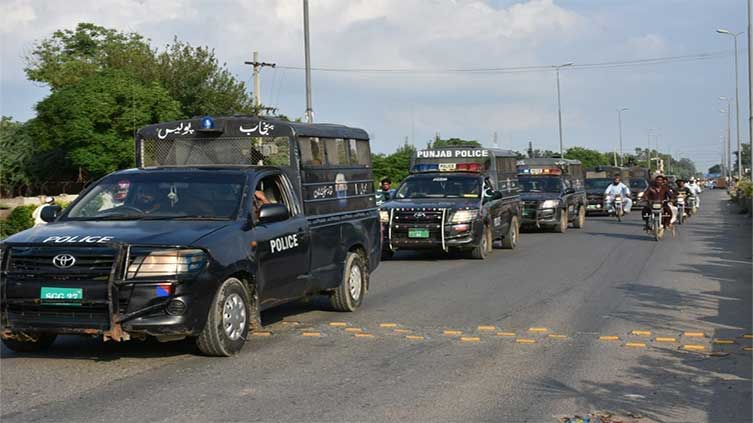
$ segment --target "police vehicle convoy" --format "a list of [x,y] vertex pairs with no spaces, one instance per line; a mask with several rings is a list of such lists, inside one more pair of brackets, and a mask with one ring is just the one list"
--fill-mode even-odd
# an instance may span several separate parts
[[630,176],[629,172],[627,168],[612,166],[597,166],[597,167],[586,169],[585,174],[585,188],[587,196],[587,214],[606,214],[608,210],[606,202],[605,192],[608,186],[613,183],[614,176],[618,174],[621,176],[623,183],[629,186]]
[[571,222],[574,228],[581,228],[585,225],[586,213],[586,195],[583,183],[583,169],[580,161],[555,158],[533,158],[517,161],[518,178],[523,206],[523,214],[521,223],[523,227],[547,228],[563,234]]
[[409,176],[402,182],[391,200],[381,205],[380,216],[383,227],[383,257],[389,258],[398,250],[419,250],[428,249],[449,252],[465,252],[470,258],[483,259],[492,252],[494,240],[499,240],[503,248],[512,249],[517,245],[520,217],[520,200],[515,165],[515,154],[511,151],[473,147],[450,147],[420,150],[413,157]]
[[94,183],[64,210],[48,206],[42,216],[49,224],[18,233],[0,243],[2,341],[14,351],[32,351],[48,347],[58,334],[83,334],[119,341],[152,336],[164,342],[193,336],[200,351],[210,356],[229,356],[241,350],[249,331],[261,328],[259,312],[308,295],[328,295],[335,310],[354,311],[361,305],[369,286],[369,275],[380,263],[381,245],[379,217],[375,203],[368,134],[362,130],[338,125],[293,123],[274,119],[236,116],[185,120],[143,127],[136,135],[136,168],[115,172]]

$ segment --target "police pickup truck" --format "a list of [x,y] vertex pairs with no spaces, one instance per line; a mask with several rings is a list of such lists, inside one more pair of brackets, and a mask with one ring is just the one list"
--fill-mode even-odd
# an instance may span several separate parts
[[519,185],[521,189],[521,199],[524,205],[523,212],[522,225],[526,227],[547,228],[563,234],[571,222],[574,228],[581,228],[585,225],[586,211],[586,195],[583,184],[583,169],[580,161],[555,158],[535,158],[522,160],[517,163]]
[[417,151],[413,158],[409,176],[401,183],[392,200],[384,203],[380,208],[380,216],[383,227],[383,257],[389,258],[398,250],[411,250],[432,249],[446,252],[462,251],[472,258],[483,259],[492,251],[494,240],[500,240],[503,248],[514,249],[517,243],[520,217],[520,203],[515,166],[515,154],[510,151],[469,147],[452,147]]
[[335,311],[355,311],[362,303],[369,286],[369,274],[379,265],[381,249],[380,224],[375,202],[368,135],[362,130],[338,125],[293,123],[269,118],[235,116],[215,119],[208,117],[148,126],[138,130],[136,141],[137,168],[111,173],[89,187],[66,209],[47,207],[42,216],[49,224],[18,233],[0,243],[2,341],[14,351],[35,351],[49,346],[58,334],[92,335],[118,341],[151,336],[163,341],[192,337],[203,354],[228,357],[242,349],[249,331],[259,329],[262,310],[309,295],[327,294]]

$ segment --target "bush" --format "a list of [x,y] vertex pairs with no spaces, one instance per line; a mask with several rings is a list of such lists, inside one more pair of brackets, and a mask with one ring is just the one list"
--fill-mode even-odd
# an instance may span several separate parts
[[33,211],[36,209],[37,205],[29,205],[25,206],[20,206],[13,209],[8,217],[5,221],[0,221],[0,238],[4,238],[34,226],[34,220],[32,216]]

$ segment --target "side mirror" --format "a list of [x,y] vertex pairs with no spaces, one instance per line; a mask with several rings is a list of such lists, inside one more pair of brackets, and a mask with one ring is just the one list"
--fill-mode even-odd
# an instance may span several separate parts
[[62,209],[59,205],[47,205],[43,207],[40,214],[40,218],[44,221],[48,223],[54,222],[58,216]]
[[259,223],[271,223],[285,220],[289,218],[289,213],[288,209],[285,205],[281,204],[265,204],[261,206],[259,213]]
[[565,190],[565,194],[571,194],[575,193],[575,189],[573,188],[568,188]]

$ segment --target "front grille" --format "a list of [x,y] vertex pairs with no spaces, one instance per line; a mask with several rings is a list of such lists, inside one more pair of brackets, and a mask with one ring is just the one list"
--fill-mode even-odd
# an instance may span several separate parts
[[[438,209],[395,209],[393,216],[391,232],[393,243],[408,244],[434,244],[441,243],[442,235],[442,219],[443,209]],[[409,237],[409,232],[411,228],[416,228],[427,229],[429,233],[429,238],[413,238]],[[444,218],[450,218],[446,214]]]
[[402,224],[407,223],[432,224],[430,223],[441,224],[442,220],[442,210],[436,209],[417,209],[403,210],[397,209],[394,213],[393,222]]
[[587,200],[588,204],[599,204],[603,203],[604,197],[603,199],[603,195],[597,194],[588,194],[587,196]]
[[[107,248],[54,248],[35,247],[31,248],[11,248],[7,269],[10,277],[22,279],[82,280],[98,280],[107,281],[110,275],[116,255],[114,250]],[[60,254],[69,254],[75,258],[75,263],[71,268],[61,269],[53,265],[53,258]]]

